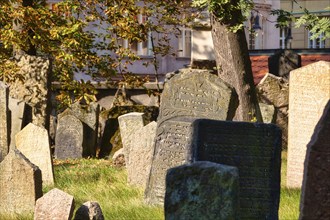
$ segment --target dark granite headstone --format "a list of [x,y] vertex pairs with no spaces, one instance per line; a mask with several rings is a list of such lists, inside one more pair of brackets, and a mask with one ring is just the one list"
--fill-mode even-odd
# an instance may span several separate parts
[[236,109],[238,105],[238,101],[237,95],[234,89],[215,75],[206,70],[188,69],[182,69],[167,82],[162,93],[160,111],[157,121],[159,123],[168,119],[181,116],[186,117],[191,117],[208,118],[218,120],[232,120],[235,114]]
[[303,181],[300,208],[300,220],[309,220],[330,219],[330,100],[328,103],[324,110],[323,116],[320,119],[315,129],[311,140],[307,146],[307,148]]
[[163,124],[156,130],[155,146],[155,150],[147,187],[145,193],[145,199],[148,204],[162,204],[164,200],[165,190],[165,180],[167,169],[177,166],[192,162],[192,150],[191,148],[192,144],[193,128],[192,123],[195,119],[183,118],[184,117],[164,121]]
[[238,169],[235,167],[204,161],[198,161],[198,162],[169,169],[167,173],[166,180],[165,209],[165,219],[168,220],[186,219],[193,220],[210,220],[239,219],[239,180]]
[[298,68],[301,67],[301,57],[299,54],[295,53],[291,50],[280,50],[268,58],[268,64],[269,72],[277,76],[280,76],[288,79],[290,71]]
[[77,158],[81,158],[83,153],[83,146],[82,148],[83,140],[83,126],[80,120],[74,116],[70,115],[65,115],[58,120],[57,130],[56,134],[55,145],[55,157],[58,159]]
[[281,131],[276,125],[244,122],[231,122],[199,119],[195,121],[194,148],[196,151],[194,154],[197,161],[209,161],[237,167],[239,170],[239,181],[240,189],[239,193],[240,201],[240,213],[241,219],[278,219],[279,198],[280,190],[281,141]]

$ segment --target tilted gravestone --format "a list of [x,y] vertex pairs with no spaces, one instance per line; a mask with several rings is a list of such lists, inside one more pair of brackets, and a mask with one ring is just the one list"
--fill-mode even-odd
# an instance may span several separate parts
[[74,197],[56,188],[54,188],[47,193],[42,197],[37,200],[34,212],[34,220],[52,219],[56,219],[71,220],[73,216],[74,208]]
[[299,188],[301,187],[303,178],[304,162],[306,155],[307,145],[309,142],[314,131],[315,127],[323,113],[324,108],[330,98],[330,62],[320,61],[295,70],[291,72],[290,77],[289,104],[290,113],[289,118],[288,148],[287,171],[287,186]]
[[152,122],[134,132],[131,136],[131,141],[132,139],[129,156],[129,160],[126,163],[127,173],[128,179],[128,183],[134,185],[139,186],[145,190],[147,183],[151,167],[154,150],[154,142],[156,134],[157,122]]
[[311,140],[307,146],[307,150],[305,162],[304,178],[303,179],[300,209],[300,220],[307,220],[330,219],[330,168],[330,104],[330,100],[329,100],[322,116],[315,129]]
[[49,125],[50,109],[50,82],[51,66],[50,62],[47,58],[27,55],[23,55],[16,58],[18,67],[20,68],[19,73],[21,77],[17,78],[14,82],[12,82],[9,90],[10,92],[10,96],[15,99],[26,102],[30,106],[32,107],[32,122],[37,125],[44,127],[48,129]]
[[208,161],[237,167],[239,171],[239,181],[240,219],[278,219],[278,215],[280,188],[281,145],[281,131],[276,125],[272,124],[220,121],[200,119],[194,122],[195,131],[194,136],[193,149],[195,149],[195,155],[194,157],[196,161]]
[[149,204],[163,204],[164,200],[165,190],[165,180],[167,169],[192,162],[192,144],[193,128],[192,124],[195,119],[189,118],[185,118],[181,117],[179,118],[172,119],[163,122],[161,126],[157,128],[155,142],[155,146],[153,159],[147,186],[145,193],[145,201]]
[[55,142],[55,156],[57,159],[78,158],[82,158],[83,154],[83,126],[80,120],[75,117],[76,116],[70,115],[66,115],[60,118],[59,118],[57,126]]
[[218,120],[233,120],[238,103],[237,95],[234,89],[215,75],[211,74],[209,70],[186,69],[182,69],[165,84],[161,97],[161,101],[160,112],[156,123],[160,123],[165,120],[176,117],[191,117],[208,118]]
[[187,163],[191,163],[191,143],[192,125],[193,119],[200,118],[207,118],[221,120],[230,120],[234,117],[238,102],[235,90],[216,76],[205,70],[198,70],[182,69],[180,73],[173,76],[165,85],[161,98],[160,114],[158,118],[153,160],[145,196],[146,202],[150,204],[162,204],[165,192],[165,177],[167,169]]
[[289,96],[289,81],[281,77],[278,77],[272,74],[267,73],[257,86],[256,86],[259,102],[275,106],[275,113],[276,123],[282,130],[282,147],[287,149],[288,135],[288,118]]
[[96,154],[97,140],[98,135],[99,119],[100,106],[96,103],[91,103],[90,105],[86,106],[80,105],[79,102],[75,102],[67,109],[63,112],[57,116],[58,120],[62,117],[66,115],[72,115],[79,119],[82,123],[83,127],[83,156],[86,157],[90,156],[95,158]]
[[165,219],[170,220],[185,219],[194,220],[210,219],[214,220],[233,219],[239,219],[239,170],[235,167],[204,161],[200,161],[190,164],[172,168],[168,170],[166,178],[165,211]]
[[50,149],[48,133],[46,129],[30,123],[19,132],[16,136],[15,140],[16,144],[16,148],[21,152],[34,164],[38,166],[42,173],[42,179],[44,184],[49,185],[54,185],[54,179],[52,161]]
[[15,141],[15,135],[25,126],[28,121],[29,123],[31,117],[29,117],[31,112],[28,111],[32,109],[26,104],[26,103],[17,99],[11,98],[9,95],[8,106],[8,111],[9,109],[8,118],[8,123],[7,125],[9,132],[8,136],[9,140],[8,139],[9,145],[9,149],[15,149],[16,146]]
[[273,55],[269,57],[268,62],[269,72],[277,76],[288,78],[291,71],[300,67],[301,67],[301,56],[291,50],[280,50]]
[[40,169],[29,161],[22,153],[15,149],[16,150],[11,150],[5,158],[0,164],[0,214],[25,214],[32,213],[35,205],[35,201],[42,196],[42,175]]
[[8,87],[4,83],[0,81],[0,163],[8,153],[9,149],[8,144],[8,133],[9,133],[7,124],[9,119],[8,118]]
[[119,125],[121,138],[126,164],[128,163],[131,145],[133,144],[132,142],[136,141],[131,138],[132,134],[136,131],[140,129],[144,126],[144,121],[143,117],[144,113],[134,112],[130,113],[129,113],[119,116],[118,119]]

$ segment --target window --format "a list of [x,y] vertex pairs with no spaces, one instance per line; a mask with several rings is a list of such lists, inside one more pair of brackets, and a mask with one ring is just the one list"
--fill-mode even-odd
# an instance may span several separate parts
[[191,30],[186,28],[182,28],[180,31],[180,34],[178,38],[178,56],[181,57],[190,57],[191,55]]
[[255,40],[256,34],[254,30],[253,29],[249,31],[249,49],[251,50],[255,49]]
[[280,39],[279,37],[280,43],[279,42],[280,46],[280,49],[285,49],[286,47],[286,40],[285,40],[287,35],[288,29],[286,28],[281,28],[280,31]]
[[313,35],[309,30],[308,33],[308,48],[315,48],[313,49],[321,48],[325,48],[325,42],[324,38],[323,40],[321,39],[325,36],[324,35],[322,32],[317,38],[313,39],[312,40],[312,35]]
[[[152,56],[153,52],[152,52],[151,33],[150,31],[148,34],[147,40],[142,42],[138,42],[134,41],[130,42],[130,41],[126,39],[121,42],[123,43],[121,43],[124,48],[129,48],[130,46],[131,51],[137,55],[142,56]],[[137,19],[139,23],[143,23],[147,21],[148,17],[142,14],[139,14],[137,18]]]

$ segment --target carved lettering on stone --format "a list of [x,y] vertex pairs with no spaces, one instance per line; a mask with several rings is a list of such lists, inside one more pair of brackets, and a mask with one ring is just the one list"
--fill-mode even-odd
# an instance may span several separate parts
[[313,134],[315,127],[323,113],[323,110],[330,98],[330,62],[320,61],[295,70],[290,73],[289,107],[289,127],[287,177],[287,186],[301,188],[303,178],[304,162],[306,154],[307,146]]
[[57,130],[56,134],[55,145],[55,157],[58,159],[77,158],[81,158],[83,153],[83,149],[82,145],[83,141],[83,126],[80,120],[74,116],[70,115],[65,115],[58,120]]
[[270,124],[251,123],[243,122],[231,122],[199,119],[195,121],[196,130],[194,144],[196,147],[196,160],[201,161],[208,161],[232,166],[236,166],[239,170],[239,181],[240,189],[239,193],[240,201],[240,211],[241,219],[278,219],[279,198],[280,190],[280,175],[281,153],[281,131],[276,125]]
[[54,184],[54,180],[52,162],[49,141],[48,133],[46,129],[42,127],[37,126],[31,123],[30,123],[19,132],[16,136],[16,148],[22,152],[31,162],[39,167],[42,172],[42,179],[44,184],[49,185]]
[[41,170],[35,165],[30,162],[20,151],[16,149],[14,150],[10,150],[9,154],[5,158],[0,164],[0,214],[29,214],[33,212],[36,200],[42,196],[42,177]]

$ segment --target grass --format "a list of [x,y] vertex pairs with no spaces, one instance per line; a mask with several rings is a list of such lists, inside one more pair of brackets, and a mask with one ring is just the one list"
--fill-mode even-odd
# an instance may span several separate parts
[[[116,219],[120,220],[129,219],[136,220],[140,219],[147,220],[159,220],[164,219],[163,209],[160,207],[153,207],[145,205],[143,201],[143,192],[141,189],[128,186],[126,180],[127,176],[125,168],[114,167],[109,160],[84,159],[78,160],[54,161],[54,169],[56,182],[54,186],[74,196],[76,205],[76,210],[83,203],[87,201],[97,201],[101,206],[105,219]],[[286,151],[282,155],[282,165],[281,174],[282,178],[281,185],[281,193],[279,215],[279,220],[285,220],[298,219],[299,213],[300,190],[285,188],[286,172]],[[15,219],[20,220],[28,220],[33,219],[32,215],[26,216],[0,216],[0,220],[11,220]],[[44,194],[52,188],[53,187],[44,187]]]

